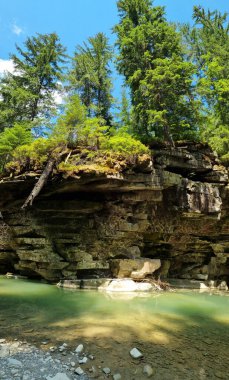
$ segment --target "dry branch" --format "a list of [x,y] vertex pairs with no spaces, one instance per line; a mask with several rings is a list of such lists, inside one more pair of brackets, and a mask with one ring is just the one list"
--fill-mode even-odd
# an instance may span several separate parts
[[21,208],[24,209],[29,206],[32,206],[33,202],[33,201],[38,194],[39,194],[46,182],[49,176],[53,169],[57,159],[51,158],[46,165],[45,169],[44,170],[39,179],[35,185],[33,189]]

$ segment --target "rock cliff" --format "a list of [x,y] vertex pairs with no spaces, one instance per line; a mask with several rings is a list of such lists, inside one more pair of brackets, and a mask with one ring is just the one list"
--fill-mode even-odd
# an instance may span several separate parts
[[5,273],[8,269],[30,276],[38,276],[53,281],[63,278],[132,277],[140,278],[153,272],[155,276],[205,280],[210,279],[229,280],[229,197],[228,172],[226,168],[220,165],[217,159],[208,147],[201,145],[188,144],[174,149],[155,149],[152,154],[152,159],[142,157],[137,164],[113,174],[83,172],[79,175],[66,178],[59,174],[50,179],[40,195],[35,199],[33,207],[23,210],[19,209],[36,181],[36,173],[29,173],[13,178],[3,178],[0,183],[0,209],[3,216],[0,220],[0,272]]

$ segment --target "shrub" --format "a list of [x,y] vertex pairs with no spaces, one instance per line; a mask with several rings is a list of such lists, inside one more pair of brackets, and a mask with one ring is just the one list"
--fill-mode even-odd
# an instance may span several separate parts
[[139,141],[135,139],[131,136],[129,134],[125,133],[119,134],[119,133],[109,138],[103,140],[101,144],[101,148],[104,150],[118,153],[126,155],[131,155],[149,153],[149,149]]

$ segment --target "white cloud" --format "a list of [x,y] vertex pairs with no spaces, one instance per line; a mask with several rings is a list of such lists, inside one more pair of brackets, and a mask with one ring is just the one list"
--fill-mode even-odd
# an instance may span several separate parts
[[12,32],[18,36],[22,33],[23,33],[23,29],[20,27],[15,23],[14,23],[11,28]]
[[[9,72],[9,73],[13,73],[15,75],[19,75],[21,74],[17,71],[16,71],[12,60],[5,60],[0,58],[0,77]],[[53,97],[54,101],[57,106],[63,104],[66,94],[62,87],[61,82],[58,83],[59,87],[59,90],[55,90],[53,93]]]
[[15,70],[15,68],[12,60],[8,60],[0,59],[0,76],[7,73],[8,72],[13,73]]

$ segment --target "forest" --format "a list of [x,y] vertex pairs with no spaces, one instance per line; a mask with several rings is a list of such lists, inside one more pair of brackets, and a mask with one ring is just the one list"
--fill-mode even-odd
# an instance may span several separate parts
[[[154,6],[150,0],[117,0],[119,22],[112,28],[116,38],[115,46],[111,45],[107,36],[102,32],[90,37],[81,45],[77,45],[73,57],[69,57],[57,34],[37,34],[26,39],[23,46],[16,46],[17,53],[10,56],[14,66],[14,72],[6,74],[0,78],[0,172],[20,173],[27,170],[42,169],[51,158],[59,165],[59,169],[71,169],[70,155],[73,150],[79,149],[81,154],[89,160],[101,159],[105,154],[114,159],[119,154],[126,156],[147,153],[154,143],[163,143],[172,148],[180,141],[195,141],[209,144],[226,166],[229,162],[229,23],[227,14],[222,14],[217,10],[210,11],[196,5],[193,10],[193,24],[174,24],[167,21],[164,7]],[[113,97],[114,66],[123,79],[122,91],[118,100]],[[59,95],[61,102],[55,101]],[[63,156],[65,161],[61,162]]]

